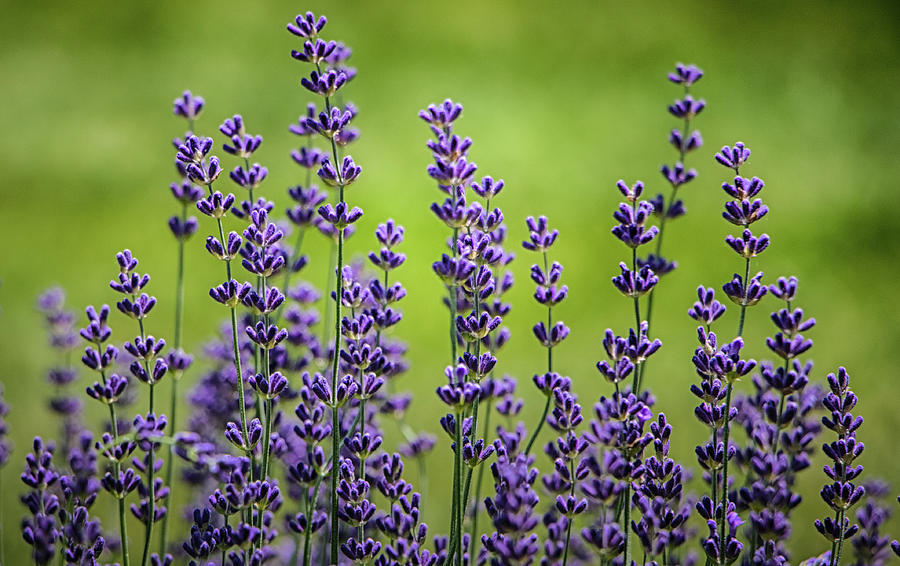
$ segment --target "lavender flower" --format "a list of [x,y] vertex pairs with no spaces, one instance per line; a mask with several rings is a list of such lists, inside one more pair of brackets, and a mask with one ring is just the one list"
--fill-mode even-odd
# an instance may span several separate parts
[[[686,212],[683,203],[678,197],[678,190],[696,178],[698,171],[685,165],[687,154],[703,146],[703,141],[699,131],[692,129],[692,120],[705,106],[705,100],[695,101],[690,93],[691,87],[704,76],[703,71],[696,66],[677,63],[674,72],[670,72],[668,76],[669,81],[683,87],[683,97],[668,108],[671,115],[682,120],[682,127],[671,130],[668,142],[678,151],[678,160],[673,164],[663,164],[660,169],[661,174],[671,189],[668,198],[661,193],[647,202],[651,211],[658,219],[658,235],[655,239],[655,250],[644,258],[639,258],[637,264],[642,267],[647,266],[659,277],[671,272],[677,267],[677,263],[665,258],[662,253],[663,236],[668,222],[683,216]],[[647,301],[645,317],[648,323],[648,330],[652,318],[655,293],[650,289]],[[639,380],[642,376],[636,372],[635,377]]]
[[[646,201],[640,200],[644,189],[643,183],[638,181],[630,187],[620,179],[616,186],[627,202],[621,203],[613,216],[618,223],[612,230],[613,235],[631,249],[632,255],[630,266],[623,262],[618,263],[622,274],[612,278],[613,285],[624,295],[633,299],[635,318],[634,332],[645,334],[649,329],[649,321],[645,324],[641,317],[639,299],[652,291],[659,279],[649,262],[638,263],[637,249],[651,241],[660,233],[656,226],[645,227],[653,206]],[[633,370],[632,391],[640,392],[642,365],[635,364]],[[605,369],[598,363],[598,369],[606,375],[609,371],[610,365]],[[620,367],[619,372],[626,372],[626,367]]]
[[865,446],[856,440],[856,432],[862,424],[863,418],[851,413],[859,400],[850,388],[850,376],[842,366],[836,374],[828,374],[827,379],[830,390],[823,401],[826,411],[831,414],[822,417],[822,424],[837,435],[837,440],[823,445],[823,452],[833,461],[832,465],[825,466],[825,474],[832,483],[825,485],[820,493],[823,500],[835,513],[834,518],[827,517],[821,520],[816,520],[815,527],[822,536],[831,543],[830,565],[840,564],[844,540],[849,539],[858,533],[860,527],[853,523],[846,512],[862,499],[866,488],[853,482],[861,475],[864,468],[860,465],[854,465],[854,461],[863,453]]

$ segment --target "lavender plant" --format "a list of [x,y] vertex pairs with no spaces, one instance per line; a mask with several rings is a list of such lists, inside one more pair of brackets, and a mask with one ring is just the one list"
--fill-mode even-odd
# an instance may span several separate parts
[[[831,547],[803,564],[883,564],[900,546],[883,532],[889,510],[881,503],[889,489],[879,482],[860,483],[857,401],[845,369],[828,375],[826,393],[813,371],[806,334],[817,323],[796,306],[797,278],[785,276],[766,286],[750,265],[770,241],[749,228],[769,211],[758,197],[763,181],[740,176],[751,153],[740,141],[714,157],[736,176],[722,185],[729,198],[722,216],[743,231],[725,241],[745,262],[722,291],[739,309],[734,339],[712,330],[728,311],[711,288],[700,286],[689,314],[699,325],[692,363],[699,380],[689,388],[698,401],[694,415],[710,432],[694,449],[704,485],[699,499],[690,493],[690,467],[672,458],[673,426],[643,380],[647,361],[663,344],[649,335],[655,287],[676,265],[661,256],[665,225],[685,212],[677,191],[697,176],[684,159],[703,142],[691,122],[706,106],[689,93],[703,71],[680,63],[668,79],[685,89],[670,111],[683,125],[669,135],[679,161],[661,169],[671,194],[644,201],[644,183],[616,183],[622,197],[611,233],[631,251],[611,283],[632,302],[635,323],[620,335],[607,328],[599,342],[606,356],[595,367],[612,389],[597,400],[587,420],[573,380],[557,373],[555,361],[570,331],[557,310],[569,296],[556,255],[558,234],[543,215],[527,217],[524,248],[539,255],[529,272],[542,314],[531,330],[547,357],[532,380],[542,397],[541,419],[529,428],[517,418],[523,407],[514,378],[500,373],[499,353],[512,335],[503,322],[512,308],[505,295],[513,285],[513,254],[505,248],[508,230],[497,201],[505,182],[489,176],[476,180],[470,140],[454,131],[464,109],[449,99],[418,113],[431,129],[429,175],[443,195],[430,209],[447,229],[446,247],[431,268],[442,283],[450,354],[442,379],[432,381],[446,412],[439,420],[452,458],[449,505],[435,505],[441,493],[427,492],[426,461],[438,440],[405,420],[413,397],[400,388],[408,347],[396,337],[406,290],[396,274],[407,265],[404,227],[390,218],[374,227],[375,247],[357,262],[347,242],[364,213],[345,198],[362,171],[345,149],[360,136],[352,122],[359,111],[342,97],[357,71],[345,65],[352,52],[345,44],[321,38],[327,19],[306,12],[286,26],[302,43],[290,56],[313,67],[299,83],[318,98],[289,129],[303,141],[290,158],[303,168],[301,183],[289,187],[285,219],[262,191],[269,169],[253,161],[263,136],[249,133],[243,115],[233,114],[221,123],[222,150],[237,160],[228,174],[240,196],[219,189],[223,169],[212,138],[193,133],[205,101],[186,90],[174,103],[174,114],[187,120],[188,132],[175,142],[178,181],[170,189],[180,208],[168,223],[177,244],[173,344],[149,334],[148,316],[158,304],[129,249],[116,254],[118,272],[110,283],[118,311],[136,322],[133,340],[114,342],[108,305],[85,308],[83,364],[94,376],[85,394],[106,409],[97,435],[73,386],[79,376],[69,359],[77,343],[75,316],[64,309],[62,289],[51,289],[37,301],[55,351],[50,408],[60,426],[58,444],[36,437],[25,459],[22,534],[34,563],[156,565],[366,564],[380,566],[693,564],[701,548],[707,564],[790,564],[793,513],[801,502],[797,478],[811,463],[820,423],[837,437],[823,445],[828,482],[820,493],[831,514],[814,524]],[[194,377],[184,335],[186,248],[201,224],[187,213],[192,205],[211,220],[204,248],[224,266],[224,279],[209,289],[209,297],[228,311],[214,338],[202,347],[205,367]],[[757,362],[744,356],[746,310],[769,295],[779,302],[770,315],[776,331],[762,341],[777,360]],[[332,241],[324,293],[305,280],[304,240],[313,228]],[[176,421],[181,378],[192,379],[188,418]],[[0,469],[9,458],[5,405],[0,399]],[[422,519],[426,504],[435,516],[446,515],[446,531],[434,532]],[[184,492],[186,528],[179,524],[172,488]],[[110,527],[96,501],[108,499],[117,510]],[[156,402],[162,381],[171,382],[168,409]],[[130,535],[127,508],[144,529]],[[707,529],[691,526],[692,509]],[[738,383],[749,375],[752,387],[740,392]],[[385,429],[394,422],[399,443]],[[539,439],[546,459],[535,457]],[[554,434],[544,443],[545,423]]]

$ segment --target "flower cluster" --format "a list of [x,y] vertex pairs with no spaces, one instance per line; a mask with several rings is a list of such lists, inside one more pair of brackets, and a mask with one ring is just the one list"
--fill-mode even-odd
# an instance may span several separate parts
[[[523,249],[538,254],[529,272],[542,314],[531,329],[540,347],[534,383],[544,404],[539,421],[526,428],[514,378],[503,374],[499,353],[508,341],[513,254],[506,249],[507,225],[497,202],[505,183],[488,175],[477,179],[471,139],[455,132],[463,107],[449,99],[419,112],[431,130],[429,175],[442,195],[430,208],[449,236],[432,268],[443,286],[450,357],[435,387],[448,461],[449,505],[445,506],[446,530],[436,531],[423,522],[423,511],[444,493],[428,493],[430,455],[438,439],[406,421],[413,397],[400,389],[408,347],[396,338],[407,290],[397,277],[407,265],[404,226],[390,218],[374,227],[374,245],[356,260],[347,241],[363,220],[363,210],[347,203],[347,189],[360,179],[361,169],[345,151],[358,138],[356,107],[343,98],[355,75],[347,45],[322,38],[327,18],[306,12],[286,26],[300,41],[290,55],[310,71],[298,82],[316,98],[289,129],[303,141],[290,157],[304,169],[284,211],[263,195],[268,168],[254,160],[263,141],[238,113],[219,124],[237,196],[218,185],[223,170],[214,139],[193,133],[206,101],[186,90],[174,103],[174,115],[187,121],[187,133],[175,142],[178,182],[170,188],[181,209],[168,223],[177,245],[173,342],[148,333],[158,300],[148,292],[150,280],[128,249],[116,254],[115,308],[88,306],[84,326],[78,329],[58,287],[37,300],[53,349],[50,408],[61,427],[58,444],[35,437],[22,474],[26,512],[21,531],[35,564],[213,565],[314,564],[394,566],[696,564],[701,548],[707,565],[791,563],[792,516],[801,501],[798,474],[811,466],[817,434],[825,427],[837,436],[822,447],[829,460],[821,496],[833,514],[814,523],[832,547],[800,564],[814,565],[884,564],[900,545],[886,534],[888,486],[876,481],[860,484],[862,445],[855,436],[862,423],[846,369],[827,376],[827,393],[813,372],[808,334],[817,322],[796,305],[798,280],[784,276],[768,286],[750,272],[752,260],[769,247],[769,237],[750,230],[769,210],[758,197],[763,181],[740,176],[751,152],[740,141],[715,155],[736,177],[722,186],[730,198],[722,216],[742,231],[725,242],[744,259],[744,270],[721,289],[740,310],[733,339],[718,327],[728,310],[712,288],[701,286],[688,314],[696,323],[694,416],[708,431],[694,449],[704,484],[699,497],[687,492],[691,469],[672,458],[673,426],[644,382],[647,361],[663,344],[649,336],[654,288],[676,265],[660,255],[666,223],[685,213],[677,191],[697,176],[684,159],[703,142],[691,124],[706,105],[689,91],[704,74],[696,66],[679,64],[668,78],[685,92],[668,110],[683,124],[669,135],[679,160],[661,169],[672,193],[645,201],[643,183],[616,183],[622,197],[611,233],[631,251],[612,284],[634,304],[634,325],[621,335],[608,328],[599,340],[606,357],[595,366],[611,391],[599,397],[587,419],[574,380],[559,373],[560,346],[571,332],[556,310],[569,298],[557,257],[559,233],[543,215],[528,216]],[[225,273],[207,292],[226,314],[214,338],[201,348],[206,363],[195,379],[183,332],[188,248],[200,223],[187,213],[192,205],[211,221],[203,246]],[[754,339],[743,336],[746,310],[766,297],[780,301],[769,316],[776,330],[762,341],[776,360],[757,362],[744,354]],[[329,243],[324,293],[306,281],[305,237],[314,227]],[[79,373],[67,362],[80,337],[86,342],[81,361],[91,373],[86,402],[71,391]],[[113,340],[113,309],[133,320],[134,339]],[[191,378],[189,417],[177,421],[180,379]],[[0,398],[0,468],[8,461],[6,406]],[[94,434],[83,405],[104,411],[100,430]],[[116,507],[118,526],[101,525],[100,508]],[[190,520],[184,532],[169,531],[168,518],[181,516]],[[554,433],[540,442],[546,460],[533,453],[545,424]],[[160,384],[171,393],[167,410],[159,406]],[[141,529],[129,537],[129,509]],[[693,513],[706,524],[695,531]],[[171,498],[174,484],[186,491]]]
[[815,325],[815,319],[805,319],[802,309],[793,308],[797,289],[797,279],[779,278],[770,288],[770,294],[784,301],[784,307],[770,314],[777,329],[775,335],[766,340],[769,349],[779,357],[778,363],[764,362],[752,380],[754,391],[752,395],[737,395],[734,404],[737,414],[735,421],[743,428],[748,441],[747,446],[736,453],[737,463],[745,477],[745,487],[740,488],[733,498],[740,512],[749,511],[749,554],[754,560],[787,561],[791,556],[783,542],[790,533],[790,514],[802,499],[794,490],[797,473],[809,467],[813,441],[821,429],[813,414],[820,408],[823,393],[817,385],[807,387],[813,366],[811,361],[804,362],[798,357],[812,347],[812,342],[801,335]]
[[638,248],[652,241],[659,233],[657,226],[646,226],[654,207],[649,201],[641,200],[645,185],[639,180],[630,187],[621,179],[616,186],[627,202],[620,203],[613,217],[618,223],[612,230],[613,235],[631,249],[631,263],[619,262],[620,275],[612,278],[612,283],[623,295],[632,299],[634,305],[635,323],[628,338],[613,336],[611,330],[607,330],[604,345],[609,361],[602,361],[596,366],[606,380],[618,387],[618,383],[632,373],[631,391],[640,392],[643,364],[662,344],[658,340],[650,341],[648,337],[649,323],[641,317],[640,298],[653,290],[660,278],[648,262],[638,262]]
[[[827,415],[822,417],[822,424],[836,435],[836,440],[823,445],[823,452],[833,461],[823,469],[831,483],[826,484],[820,492],[822,499],[834,512],[834,518],[828,517],[815,521],[815,527],[823,537],[831,543],[830,564],[840,564],[844,541],[859,533],[860,526],[853,523],[847,512],[862,499],[866,492],[865,488],[854,481],[862,474],[863,466],[853,464],[865,449],[864,443],[857,441],[856,434],[863,421],[862,417],[856,416],[851,413],[859,400],[850,388],[850,376],[842,366],[836,374],[832,373],[827,376],[829,391],[823,401]],[[865,516],[862,523],[871,530],[873,524]]]
[[[501,275],[500,270],[509,265],[514,256],[503,249],[506,231],[502,210],[491,205],[504,188],[504,182],[487,176],[475,181],[476,163],[469,161],[468,152],[473,140],[454,134],[453,127],[462,112],[462,106],[448,99],[440,104],[433,104],[418,114],[429,126],[435,138],[428,142],[434,161],[426,170],[446,197],[442,203],[432,203],[431,210],[451,231],[449,251],[433,264],[433,270],[446,286],[450,313],[451,364],[446,369],[447,384],[437,389],[437,396],[452,410],[441,419],[441,425],[451,438],[454,458],[450,538],[445,563],[466,561],[466,539],[475,540],[481,480],[476,483],[471,535],[464,532],[469,505],[469,491],[474,470],[495,451],[485,438],[478,438],[479,407],[483,394],[482,384],[488,385],[498,361],[495,354],[508,340],[510,331],[500,326],[510,307],[501,297],[512,285],[512,275],[507,271]],[[467,201],[469,188],[485,203]],[[460,356],[457,349],[462,343],[467,350]]]

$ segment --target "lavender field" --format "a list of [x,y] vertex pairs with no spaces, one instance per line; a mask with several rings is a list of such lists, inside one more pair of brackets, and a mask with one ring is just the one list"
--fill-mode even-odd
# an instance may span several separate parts
[[9,6],[0,27],[9,47],[2,52],[5,180],[0,187],[6,252],[0,264],[0,564],[379,564],[808,564],[891,564],[900,554],[900,471],[896,395],[900,174],[900,12],[893,3],[645,6],[571,1],[564,9],[529,2],[237,4],[129,5],[100,1],[87,6],[59,3]]

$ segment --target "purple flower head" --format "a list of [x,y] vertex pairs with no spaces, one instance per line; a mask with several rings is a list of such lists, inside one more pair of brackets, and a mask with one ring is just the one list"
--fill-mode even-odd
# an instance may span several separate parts
[[308,11],[295,17],[295,22],[287,24],[287,30],[293,34],[302,38],[315,38],[324,27],[327,21],[324,15],[316,19],[313,13]]
[[239,235],[232,230],[228,235],[224,244],[217,238],[213,236],[208,236],[205,245],[207,251],[212,255],[220,260],[229,261],[237,257],[239,254],[243,241]]
[[268,350],[273,349],[287,337],[288,333],[286,329],[280,328],[275,325],[266,325],[264,321],[259,321],[253,326],[248,326],[245,330],[248,337],[261,348]]
[[327,41],[317,38],[314,42],[309,40],[304,42],[302,51],[296,50],[291,50],[291,56],[298,61],[309,63],[316,65],[320,63],[333,54],[338,45],[333,41]]
[[168,366],[165,360],[161,358],[157,358],[153,364],[152,369],[149,365],[149,362],[142,363],[135,361],[130,364],[129,370],[133,376],[142,382],[152,386],[159,382],[168,372]]
[[447,193],[454,193],[450,188],[457,187],[462,187],[468,184],[472,179],[477,169],[477,165],[473,162],[468,161],[466,157],[462,156],[456,160],[451,162],[446,161],[438,156],[435,156],[435,163],[428,166],[427,171],[429,176],[438,182],[440,188]]
[[581,533],[582,537],[600,557],[601,561],[610,561],[624,552],[626,543],[619,524],[614,522],[605,524],[599,527],[587,528],[583,529]]
[[738,201],[730,201],[725,203],[725,210],[722,214],[725,219],[733,224],[746,227],[764,217],[768,212],[768,207],[764,205],[760,199],[756,199],[752,201],[746,200]]
[[196,232],[199,226],[196,218],[192,216],[183,220],[177,216],[171,216],[168,222],[169,228],[175,238],[179,240],[186,241]]
[[145,318],[153,308],[157,302],[155,297],[150,296],[146,293],[142,293],[133,300],[126,298],[121,300],[116,303],[118,310],[131,318],[138,320]]
[[466,229],[477,223],[483,212],[482,206],[476,202],[467,205],[464,195],[460,195],[459,198],[446,198],[442,204],[432,203],[431,208],[432,212],[446,225],[450,228],[457,229]]
[[639,297],[647,293],[655,287],[659,280],[658,276],[646,265],[642,267],[636,272],[631,271],[624,262],[620,262],[619,266],[622,274],[612,278],[613,285],[622,293],[626,296],[632,298]]
[[462,104],[454,103],[451,99],[447,99],[438,105],[430,104],[427,109],[419,111],[419,117],[432,126],[435,130],[436,135],[447,129],[451,128],[456,119],[458,119],[463,109]]
[[246,439],[240,428],[240,425],[233,422],[227,422],[225,430],[225,438],[237,448],[245,452],[251,452],[259,442],[262,437],[262,425],[258,419],[254,418],[247,423],[247,436]]
[[301,85],[312,93],[325,97],[331,97],[350,80],[344,70],[340,70],[329,69],[321,73],[312,70],[309,77],[301,78]]
[[798,280],[796,277],[792,276],[790,278],[780,277],[777,279],[776,283],[769,286],[769,291],[776,297],[789,303],[793,301],[795,298],[797,290]]
[[536,219],[530,216],[525,220],[529,231],[529,241],[522,242],[523,248],[541,253],[547,252],[556,240],[559,234],[558,230],[549,230],[546,216],[541,216]]
[[332,187],[346,187],[356,181],[363,169],[356,165],[350,155],[343,158],[340,168],[340,172],[336,170],[328,157],[324,157],[321,162],[321,166],[317,173],[320,179],[326,184]]
[[713,289],[700,286],[697,290],[698,300],[693,305],[688,313],[691,318],[708,326],[720,318],[726,312],[726,307],[715,299],[715,293]]
[[262,166],[255,162],[249,169],[245,169],[241,166],[237,167],[229,173],[230,178],[238,185],[246,189],[251,190],[256,190],[268,174],[267,168]]
[[200,114],[204,106],[205,102],[203,98],[192,94],[191,90],[185,90],[180,97],[176,98],[173,105],[173,112],[176,116],[180,116],[186,119],[190,122],[194,121]]
[[488,312],[483,312],[477,317],[473,314],[466,316],[457,316],[456,321],[456,327],[463,339],[469,342],[474,342],[482,339],[495,329],[502,323],[502,319],[497,316],[491,316]]
[[664,218],[671,220],[681,217],[686,213],[682,199],[675,199],[668,204],[668,208],[667,209],[665,199],[662,194],[659,194],[648,202],[653,206],[653,214],[661,219]]
[[319,134],[326,139],[333,139],[349,124],[353,117],[351,112],[336,107],[332,107],[330,113],[326,112],[322,112],[318,115],[318,119],[310,118],[306,118],[306,125],[310,130]]
[[341,202],[334,206],[327,204],[319,207],[318,212],[321,218],[338,229],[344,228],[357,221],[362,216],[363,212],[360,208],[356,207],[351,208],[345,203]]
[[674,271],[677,267],[677,262],[669,261],[664,257],[651,253],[645,258],[638,257],[636,260],[636,264],[638,268],[649,267],[653,273],[660,277]]
[[716,161],[727,168],[734,169],[736,173],[742,165],[748,161],[750,156],[750,149],[745,146],[744,143],[739,141],[733,147],[725,146],[715,156]]
[[686,154],[700,147],[702,147],[703,143],[702,137],[699,131],[693,131],[685,138],[681,130],[673,129],[670,134],[669,139],[669,143],[675,147],[675,149]]
[[190,165],[197,165],[202,163],[204,159],[211,150],[213,146],[213,139],[208,137],[201,138],[194,135],[189,135],[177,148],[176,158],[183,163]]
[[679,118],[690,119],[702,112],[706,104],[704,99],[696,100],[690,95],[686,95],[683,99],[677,100],[667,108],[674,117]]
[[308,169],[311,169],[317,167],[326,159],[326,155],[320,150],[316,148],[311,148],[303,147],[298,150],[292,150],[291,155],[292,159],[299,165]]
[[723,290],[730,300],[738,305],[751,306],[755,305],[765,296],[768,291],[767,287],[761,283],[763,272],[759,272],[749,280],[749,283],[745,288],[742,276],[735,273],[731,281],[723,286]]
[[92,306],[86,307],[86,312],[88,319],[88,323],[85,328],[81,329],[79,333],[86,341],[99,345],[108,340],[112,332],[108,325],[108,318],[110,311],[109,306],[104,304],[101,308],[99,312]]
[[695,65],[691,64],[686,65],[682,63],[677,63],[676,66],[675,71],[668,74],[668,78],[671,82],[689,87],[701,79],[704,72]]
[[653,205],[646,201],[641,201],[634,206],[630,206],[624,203],[619,204],[619,208],[612,216],[620,223],[611,230],[613,235],[629,247],[634,248],[649,242],[658,234],[658,229],[655,225],[646,230],[645,224],[654,209]]
[[691,181],[696,177],[697,173],[695,169],[685,169],[683,164],[680,162],[671,167],[667,165],[661,166],[661,174],[670,184],[673,188],[677,188]]
[[197,202],[197,207],[200,212],[208,216],[219,219],[225,216],[235,202],[235,196],[229,192],[226,196],[217,190],[208,196],[202,199]]
[[139,360],[152,361],[157,357],[165,346],[165,340],[161,339],[157,339],[149,334],[146,338],[136,337],[133,342],[125,342],[124,349],[135,358]]
[[725,241],[734,251],[743,257],[748,259],[757,256],[768,247],[770,240],[768,234],[763,234],[758,237],[753,235],[749,229],[745,229],[740,237],[726,236]]
[[736,176],[733,181],[733,185],[726,182],[722,184],[722,189],[735,200],[742,201],[748,200],[754,197],[764,188],[765,184],[762,180],[757,177],[753,177],[749,179],[740,176]]
[[149,283],[150,279],[148,274],[141,275],[133,271],[128,273],[120,273],[117,275],[118,281],[112,279],[109,284],[112,289],[117,292],[126,295],[134,295],[140,292]]
[[[478,182],[472,182],[471,187],[476,194],[487,200],[489,200],[497,196],[504,189],[504,182],[501,178],[495,181],[491,176],[485,176],[480,183]],[[472,143],[470,139],[468,143]]]
[[200,185],[208,186],[215,182],[215,181],[221,173],[222,169],[216,156],[212,156],[206,162],[196,163],[192,163],[187,166],[187,174],[189,179],[193,182]]

